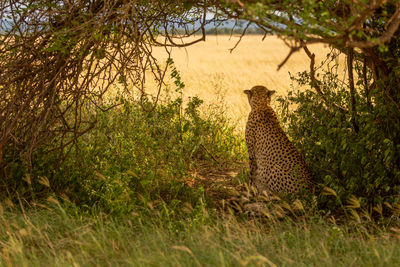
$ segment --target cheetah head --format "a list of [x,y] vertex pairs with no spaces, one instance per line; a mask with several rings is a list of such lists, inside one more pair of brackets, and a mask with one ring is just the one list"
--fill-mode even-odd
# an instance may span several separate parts
[[244,92],[248,97],[249,103],[252,109],[263,107],[270,105],[271,100],[271,96],[276,92],[273,90],[268,90],[266,87],[262,86],[254,86],[252,89],[248,90],[244,90]]

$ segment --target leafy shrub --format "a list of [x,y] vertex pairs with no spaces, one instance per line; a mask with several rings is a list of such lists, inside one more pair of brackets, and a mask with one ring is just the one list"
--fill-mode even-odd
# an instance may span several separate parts
[[[85,179],[83,190],[89,198],[88,203],[99,201],[102,205],[117,208],[124,207],[128,201],[159,200],[170,204],[176,201],[194,203],[201,197],[202,190],[193,190],[186,184],[190,177],[189,171],[198,162],[204,160],[211,161],[210,153],[225,161],[236,155],[232,151],[235,147],[230,136],[223,135],[232,127],[220,123],[221,121],[208,121],[201,118],[197,110],[203,101],[194,97],[188,104],[183,115],[180,111],[183,100],[179,98],[164,105],[159,105],[152,111],[146,112],[136,103],[124,102],[123,106],[117,110],[104,114],[95,130],[80,140],[84,150],[80,150],[80,157],[87,160],[85,165],[90,166],[97,172],[101,179]],[[219,144],[227,141],[224,148]],[[94,155],[90,160],[87,155]]]
[[[42,199],[52,194],[59,196],[66,196],[79,206],[94,207],[113,213],[124,213],[142,210],[148,212],[155,208],[170,207],[172,211],[177,207],[195,208],[206,203],[203,188],[191,188],[187,183],[191,178],[191,171],[198,163],[205,162],[209,165],[217,164],[215,158],[221,164],[229,164],[233,161],[242,160],[245,152],[242,138],[239,138],[223,114],[214,110],[207,116],[200,116],[199,108],[204,101],[196,97],[190,99],[184,108],[181,97],[166,101],[153,107],[151,103],[131,101],[118,97],[109,103],[109,107],[118,104],[119,106],[104,112],[87,105],[87,116],[94,116],[98,119],[95,127],[76,141],[76,143],[67,147],[68,155],[61,164],[57,153],[49,152],[52,148],[44,148],[36,154],[32,169],[24,168],[22,163],[14,163],[8,183],[8,190],[14,197],[16,191],[22,197],[28,199]],[[41,178],[48,182],[41,183]],[[29,184],[25,178],[29,176]]]
[[[355,95],[356,103],[356,120],[359,129],[355,130],[350,112],[343,112],[338,106],[349,108],[351,99],[347,86],[343,86],[334,72],[325,72],[322,76],[321,90],[323,91],[324,97],[312,90],[295,90],[286,97],[280,99],[283,119],[286,124],[288,134],[298,147],[305,153],[307,162],[314,175],[315,181],[322,186],[326,186],[334,190],[337,195],[336,199],[325,194],[320,194],[320,203],[322,208],[334,209],[346,203],[352,195],[356,196],[362,205],[378,205],[386,202],[391,203],[398,200],[400,189],[400,113],[395,103],[388,98],[382,87],[377,87],[371,92],[372,98],[370,104],[362,83],[358,81]],[[301,86],[311,84],[310,75],[305,72],[296,77],[291,78]],[[392,99],[399,99],[400,95],[393,94]]]

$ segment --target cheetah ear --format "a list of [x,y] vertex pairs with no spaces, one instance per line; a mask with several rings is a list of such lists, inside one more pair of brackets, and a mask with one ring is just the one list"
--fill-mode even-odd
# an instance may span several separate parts
[[271,96],[277,91],[273,90],[269,90],[268,92],[268,96]]
[[250,90],[245,90],[243,91],[246,95],[251,96],[252,95],[252,91]]

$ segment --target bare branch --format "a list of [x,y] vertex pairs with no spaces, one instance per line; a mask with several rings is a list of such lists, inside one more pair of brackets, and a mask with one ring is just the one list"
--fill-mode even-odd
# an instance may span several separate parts
[[354,84],[353,69],[353,48],[349,48],[348,56],[347,57],[348,77],[350,91],[351,103],[351,119],[355,132],[358,133],[359,129],[359,127],[356,120],[356,109],[355,90]]
[[[321,96],[325,102],[326,105],[328,105],[328,101],[324,93],[322,92],[321,87],[321,82],[316,79],[315,76],[315,54],[311,53],[307,47],[307,46],[303,44],[302,46],[307,55],[310,59],[310,70],[311,86],[314,87],[318,94],[321,95]],[[329,104],[337,108],[341,111],[345,113],[348,113],[348,110],[340,106],[333,102]]]
[[366,48],[370,48],[387,42],[391,40],[391,39],[395,33],[399,28],[400,22],[400,5],[396,3],[396,8],[395,12],[389,20],[390,25],[386,27],[387,31],[377,38],[371,41],[356,41],[350,40],[346,42],[346,45],[351,47]]
[[229,49],[230,53],[232,53],[234,49],[238,46],[242,39],[244,35],[245,35],[248,28],[251,24],[251,22],[248,22],[248,23],[244,29],[243,30],[240,36],[238,41],[235,44],[233,48]]
[[290,49],[289,53],[288,54],[284,60],[278,65],[277,70],[278,72],[289,59],[292,55],[293,54],[298,51],[303,47],[303,41],[302,43],[301,41],[299,46],[293,45],[295,46],[291,45],[289,45],[286,41],[285,43]]
[[362,68],[363,79],[364,89],[367,101],[367,105],[371,108],[372,108],[371,101],[370,90],[367,75],[368,70],[367,67],[367,57],[364,57],[363,62],[363,70]]

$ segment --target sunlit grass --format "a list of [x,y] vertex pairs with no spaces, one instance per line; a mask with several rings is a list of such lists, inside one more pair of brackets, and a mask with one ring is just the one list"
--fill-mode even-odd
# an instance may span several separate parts
[[[208,103],[220,103],[221,94],[227,104],[227,110],[230,116],[243,127],[250,109],[243,91],[255,85],[264,85],[272,90],[276,90],[278,95],[285,96],[290,89],[291,82],[289,72],[293,75],[309,69],[310,60],[302,49],[293,55],[278,72],[277,67],[287,56],[289,49],[282,40],[274,36],[267,36],[263,42],[263,36],[257,35],[245,36],[237,47],[230,53],[230,49],[234,47],[238,40],[238,36],[218,35],[208,35],[206,41],[184,48],[173,48],[171,55],[174,60],[176,67],[181,73],[182,80],[185,84],[184,96],[188,97],[197,95]],[[309,46],[310,51],[316,54],[316,65],[324,60],[326,55],[331,50],[327,46],[320,44]],[[163,62],[166,56],[165,48],[155,48],[153,54]],[[148,91],[151,92],[155,84],[148,80]],[[344,62],[342,57],[339,62]],[[173,89],[172,82],[169,83]]]
[[205,213],[189,218],[185,221],[168,222],[164,220],[134,215],[123,218],[112,218],[101,213],[87,214],[76,213],[54,206],[51,210],[41,210],[24,213],[13,210],[3,213],[0,217],[0,265],[5,266],[134,266],[345,266],[396,266],[400,258],[400,246],[396,238],[383,234],[368,238],[361,238],[358,232],[351,231],[345,226],[329,224],[313,217],[294,223],[284,219],[278,223],[273,221],[261,223],[253,219],[239,219],[230,215],[220,218],[214,217]]

